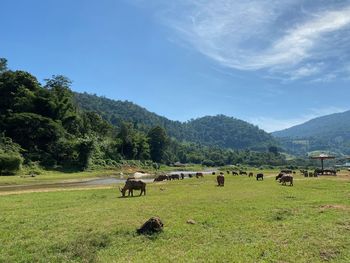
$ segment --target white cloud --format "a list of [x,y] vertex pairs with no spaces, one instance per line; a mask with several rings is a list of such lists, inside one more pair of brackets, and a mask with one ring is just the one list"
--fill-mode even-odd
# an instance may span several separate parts
[[[341,41],[349,36],[347,31],[350,27],[350,5],[348,0],[341,5],[333,6],[331,2],[319,2],[319,5],[308,6],[306,12],[302,5],[308,1],[298,0],[215,0],[180,0],[165,7],[163,3],[162,20],[172,28],[176,30],[182,40],[194,48],[199,52],[225,67],[241,70],[265,70],[273,75],[282,75],[291,80],[316,76],[330,69],[327,60],[337,61],[338,67],[342,67],[342,62],[338,59],[341,55],[348,54],[348,47]],[[324,66],[320,66],[324,62]]]

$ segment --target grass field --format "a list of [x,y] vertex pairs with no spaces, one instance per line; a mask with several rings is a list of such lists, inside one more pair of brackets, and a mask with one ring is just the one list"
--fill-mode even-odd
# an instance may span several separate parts
[[[281,186],[271,177],[259,182],[251,178],[226,175],[225,187],[215,187],[215,176],[207,176],[202,179],[190,179],[147,185],[147,196],[121,199],[115,185],[105,189],[75,190],[0,196],[0,262],[244,262],[350,262],[350,180],[345,176],[341,178],[308,178],[296,177],[294,187]],[[159,216],[164,222],[164,232],[155,236],[139,236],[134,231],[150,216]],[[196,220],[196,224],[192,225],[185,223],[189,219]]]

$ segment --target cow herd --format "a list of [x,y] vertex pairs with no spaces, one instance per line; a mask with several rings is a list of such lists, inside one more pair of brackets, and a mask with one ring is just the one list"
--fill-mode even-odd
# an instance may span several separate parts
[[[131,178],[126,181],[126,182],[123,188],[120,188],[120,192],[124,198],[128,190],[128,196],[133,196],[133,190],[141,190],[140,197],[142,194],[146,195],[146,183],[141,180],[138,180]],[[274,178],[282,185],[287,185],[287,182],[291,186],[293,186],[293,175],[296,172],[289,170],[283,170]],[[184,172],[179,174],[159,175],[154,179],[154,182],[168,181],[175,180],[184,180],[185,176]],[[216,177],[217,182],[217,186],[223,187],[225,182],[225,177],[224,172],[220,172]],[[227,174],[238,175],[248,175],[248,177],[254,177],[254,174],[251,172],[248,173],[244,171],[237,171],[239,172],[234,171],[230,172],[231,171],[226,171]],[[198,172],[194,173],[187,173],[187,176],[190,178],[194,177],[199,178],[204,176],[202,172]],[[255,177],[257,181],[264,180],[264,173],[257,173]],[[212,175],[216,175],[216,172],[212,172]]]

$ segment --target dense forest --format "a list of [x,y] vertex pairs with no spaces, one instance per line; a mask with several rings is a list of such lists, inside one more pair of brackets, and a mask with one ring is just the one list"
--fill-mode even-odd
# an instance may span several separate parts
[[303,124],[292,127],[281,131],[275,132],[273,134],[276,138],[287,151],[293,154],[299,155],[303,155],[313,151],[330,151],[342,155],[350,155],[350,110],[342,113],[337,113],[313,119]]
[[[1,59],[0,70],[0,174],[4,174],[18,170],[22,164],[29,165],[37,164],[41,166],[52,167],[75,167],[81,169],[98,166],[116,166],[128,160],[137,160],[145,164],[156,166],[160,163],[171,164],[177,162],[203,164],[208,166],[233,164],[266,165],[282,165],[286,164],[284,156],[278,153],[278,148],[273,145],[266,144],[264,151],[258,152],[247,149],[241,150],[244,145],[251,145],[255,142],[271,142],[270,137],[255,127],[234,119],[222,116],[212,117],[205,117],[185,124],[171,121],[148,112],[134,104],[127,102],[117,102],[88,95],[74,94],[70,88],[71,81],[62,75],[53,76],[42,84],[30,73],[19,70],[9,70],[5,59]],[[106,102],[122,104],[119,108],[108,106],[114,111],[101,111],[102,107],[108,107]],[[207,140],[218,142],[211,146],[201,143],[208,135]],[[231,140],[232,149],[224,149],[221,145]],[[261,137],[255,138],[244,138],[250,136],[253,131]],[[236,144],[240,139],[243,144]],[[189,130],[193,131],[191,136]]]
[[106,120],[117,127],[123,122],[131,122],[139,130],[147,131],[150,127],[158,125],[166,130],[169,136],[174,138],[179,141],[193,142],[208,146],[214,146],[222,148],[241,149],[248,149],[258,151],[266,151],[268,147],[277,144],[274,138],[269,134],[255,126],[244,121],[222,115],[212,116],[208,116],[196,119],[183,123],[177,121],[173,121],[149,111],[131,102],[125,101],[117,101],[94,95],[90,95],[86,93],[75,93],[75,98],[79,106],[84,110],[97,112]]

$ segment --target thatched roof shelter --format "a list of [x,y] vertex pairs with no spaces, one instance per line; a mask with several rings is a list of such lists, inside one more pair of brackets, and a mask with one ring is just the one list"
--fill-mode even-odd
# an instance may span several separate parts
[[322,173],[324,170],[324,160],[331,159],[335,159],[335,156],[331,156],[326,154],[321,154],[317,156],[312,156],[309,158],[313,159],[317,159],[321,161]]

